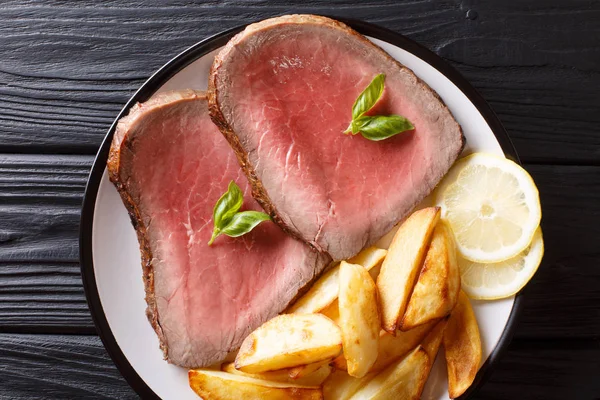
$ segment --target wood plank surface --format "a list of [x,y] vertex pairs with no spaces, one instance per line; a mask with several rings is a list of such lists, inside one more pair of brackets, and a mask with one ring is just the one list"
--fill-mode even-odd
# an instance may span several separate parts
[[17,399],[136,399],[136,395],[122,377],[108,356],[99,338],[95,336],[63,335],[16,335],[0,334],[0,400]]
[[34,263],[9,263],[1,262],[0,267],[0,332],[37,332],[82,333],[95,334],[95,330],[86,301],[81,281],[79,263],[56,262]]
[[[78,233],[79,207],[87,174],[93,158],[86,156],[17,155],[0,155],[0,214],[3,222],[0,231],[0,331],[9,332],[35,331],[72,332],[78,329],[93,333],[93,325],[87,311],[78,271]],[[596,337],[600,331],[600,270],[597,266],[600,253],[597,242],[600,232],[600,167],[528,165],[528,168],[540,188],[543,210],[543,228],[546,246],[546,254],[540,270],[527,289],[526,303],[516,335],[521,338]]]
[[[132,399],[137,397],[123,379],[106,354],[99,339],[94,336],[60,335],[22,335],[0,334],[0,370],[2,377],[0,388],[0,399]],[[585,379],[590,376],[600,376],[600,342],[589,340],[584,348],[577,344],[571,347],[563,347],[563,343],[531,343],[527,341],[514,342],[487,382],[474,398],[483,400],[530,399],[558,400],[571,399],[592,400],[600,394],[600,380]],[[577,395],[573,397],[573,388],[577,388]]]
[[31,262],[42,261],[77,262],[79,258],[78,251],[78,229],[82,197],[93,157],[73,155],[65,156],[52,156],[0,154],[0,231],[0,262]]
[[220,31],[271,16],[289,13],[313,13],[361,19],[381,25],[417,41],[447,60],[476,87],[500,117],[541,191],[546,254],[542,266],[527,288],[525,306],[512,345],[476,399],[600,399],[600,246],[600,49],[600,2],[585,0],[431,0],[350,2],[346,0],[226,0],[222,1],[94,0],[5,0],[0,2],[0,399],[137,399],[111,362],[94,330],[81,284],[78,259],[78,226],[83,192],[94,154],[116,115],[139,86],[164,63],[194,43]]
[[17,0],[0,4],[0,94],[0,152],[79,153],[94,154],[109,126],[126,101],[148,76],[176,54],[200,40],[233,26],[284,13],[316,13],[363,19],[403,34],[425,45],[449,61],[484,95],[506,125],[523,159],[532,162],[587,163],[600,164],[600,92],[589,88],[600,87],[598,64],[600,49],[597,43],[600,2],[531,0],[526,2],[444,1],[421,0],[406,2],[383,0],[363,2],[330,1],[326,3],[313,0],[297,2],[283,0],[255,1],[163,2],[156,0],[141,2],[104,1],[48,2]]

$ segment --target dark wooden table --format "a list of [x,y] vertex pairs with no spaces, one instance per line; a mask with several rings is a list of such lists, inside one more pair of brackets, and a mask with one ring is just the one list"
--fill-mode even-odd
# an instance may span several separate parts
[[509,132],[521,158],[539,186],[542,200],[546,255],[541,269],[527,288],[525,308],[510,348],[476,398],[486,399],[600,399],[600,1],[553,0],[454,1],[412,0],[346,1],[236,0],[203,2],[132,0],[53,2],[18,0],[0,2],[0,399],[136,398],[109,358],[96,334],[84,297],[78,261],[78,227],[81,201],[88,172],[101,140],[121,107],[150,74],[179,52],[203,38],[236,25],[279,14],[295,12],[324,14],[364,19],[403,34],[429,47],[459,70],[492,105]]

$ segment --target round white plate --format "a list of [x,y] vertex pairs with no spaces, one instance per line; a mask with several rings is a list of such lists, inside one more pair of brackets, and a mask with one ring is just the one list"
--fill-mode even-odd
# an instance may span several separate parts
[[[169,364],[163,360],[158,340],[145,315],[146,307],[138,242],[126,210],[114,186],[109,182],[106,170],[106,161],[114,129],[113,125],[101,147],[89,178],[82,213],[80,240],[82,272],[87,297],[97,329],[110,355],[121,372],[133,388],[144,398],[155,398],[183,400],[198,398],[188,386],[186,370]],[[516,154],[504,129],[487,104],[463,78],[440,58],[428,50],[400,35],[376,26],[356,21],[345,21],[374,42],[403,64],[410,68],[439,94],[462,127],[467,140],[465,152],[482,151],[507,156],[516,160]],[[214,56],[231,36],[244,27],[239,27],[212,37],[190,48],[168,63],[144,84],[128,103],[117,119],[126,114],[131,106],[137,102],[146,100],[156,93],[176,89],[206,89],[208,72]],[[483,379],[510,340],[520,302],[518,297],[492,302],[473,302],[482,337],[484,363],[473,386],[462,398],[469,397]],[[448,399],[445,367],[440,354],[425,388],[422,399]]]

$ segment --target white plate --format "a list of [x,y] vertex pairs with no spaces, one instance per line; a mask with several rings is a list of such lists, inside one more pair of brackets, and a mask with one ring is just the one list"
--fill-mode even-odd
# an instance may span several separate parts
[[[105,167],[108,150],[114,129],[113,125],[99,152],[89,179],[82,213],[80,246],[83,278],[89,304],[99,333],[109,353],[124,376],[142,397],[183,400],[198,398],[188,386],[186,370],[166,363],[159,348],[158,340],[145,315],[146,307],[138,242],[126,210],[114,186],[109,182]],[[467,151],[484,151],[516,158],[516,154],[505,131],[487,104],[463,78],[436,55],[400,35],[366,23],[351,21],[350,25],[361,32],[399,61],[410,68],[439,94],[462,127],[467,140]],[[154,94],[163,91],[188,88],[205,89],[210,66],[217,51],[240,27],[201,42],[178,56],[149,79],[127,104],[119,118],[137,101],[144,101]],[[477,383],[481,384],[483,374],[489,370],[501,350],[509,343],[519,301],[511,298],[492,302],[474,302],[474,308],[479,324],[483,345],[483,356],[486,361],[479,374]],[[445,366],[438,358],[424,392],[422,399],[448,399]],[[472,394],[474,387],[465,395]]]

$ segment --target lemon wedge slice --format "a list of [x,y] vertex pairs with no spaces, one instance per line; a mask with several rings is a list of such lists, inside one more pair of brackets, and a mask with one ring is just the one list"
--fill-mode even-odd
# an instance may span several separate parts
[[442,210],[442,218],[448,221],[454,233],[458,250],[462,256],[469,260],[482,263],[492,263],[507,260],[518,255],[529,245],[541,220],[541,209],[538,190],[531,176],[519,165],[507,159],[484,153],[475,153],[457,161],[435,192],[435,201]]
[[537,228],[531,244],[522,252],[515,257],[501,262],[488,264],[473,262],[459,256],[458,260],[461,276],[462,288],[469,297],[479,300],[494,300],[509,297],[520,291],[534,275],[540,265],[544,251],[544,247],[541,229]]

